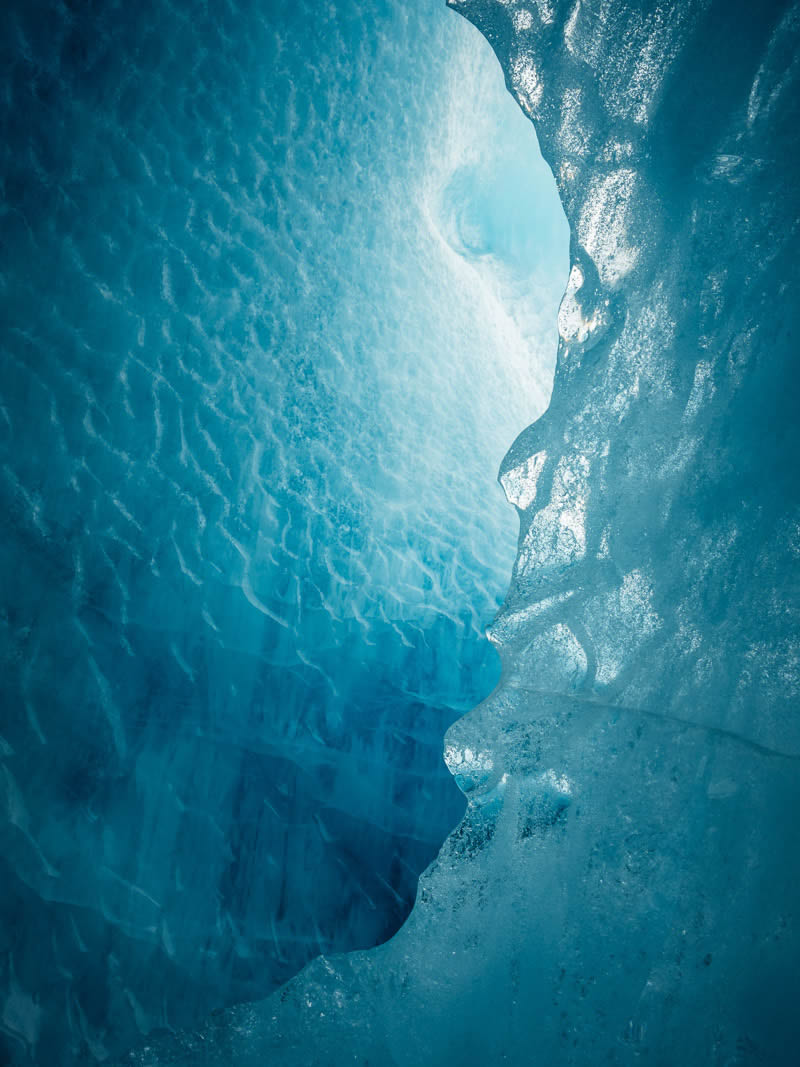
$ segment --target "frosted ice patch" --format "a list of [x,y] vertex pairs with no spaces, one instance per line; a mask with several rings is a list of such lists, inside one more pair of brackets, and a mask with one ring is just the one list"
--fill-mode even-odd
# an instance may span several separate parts
[[575,87],[570,87],[563,92],[561,112],[562,118],[558,136],[560,146],[567,155],[583,157],[587,154],[589,143],[589,137],[581,115],[582,89]]
[[576,0],[575,4],[570,14],[565,23],[563,33],[565,45],[570,54],[575,55],[577,47],[575,37],[578,19],[581,7],[581,0]]
[[569,692],[578,688],[586,676],[588,665],[588,658],[582,645],[570,627],[563,623],[557,623],[536,637],[516,658],[513,669],[509,671],[509,678],[513,680],[512,684],[524,685],[536,690],[546,692]]
[[596,660],[596,682],[602,685],[609,685],[615,681],[629,658],[643,648],[647,642],[663,625],[663,621],[653,605],[654,594],[652,580],[642,571],[636,568],[624,576],[620,587],[590,601],[587,616],[587,629],[591,636],[592,646]]
[[712,368],[710,362],[702,361],[696,366],[693,386],[684,414],[684,419],[691,419],[697,416],[705,406],[714,397],[715,388],[712,376]]
[[528,571],[538,567],[566,565],[583,558],[586,550],[586,533],[585,528],[589,471],[590,467],[588,459],[583,455],[564,457],[559,463],[554,475],[551,498],[547,506],[536,513],[520,549],[518,569]]
[[583,273],[578,265],[573,265],[570,273],[566,290],[559,309],[558,318],[559,335],[567,343],[583,343],[596,330],[605,323],[606,317],[597,309],[587,318],[577,295],[584,283]]
[[630,206],[640,181],[635,171],[629,168],[622,168],[594,180],[578,221],[577,230],[581,243],[594,262],[602,282],[611,286],[617,285],[635,266],[639,257],[639,250],[631,241],[629,231],[631,216]]
[[553,0],[535,0],[540,19],[542,25],[548,25],[554,21],[555,11]]
[[535,501],[538,481],[547,459],[547,451],[542,451],[534,454],[522,464],[506,472],[501,476],[500,481],[509,503],[524,511]]
[[486,629],[486,635],[489,640],[498,647],[524,632],[524,628],[545,613],[562,604],[574,596],[574,590],[568,590],[557,595],[546,597],[527,605],[521,610],[509,612],[504,611],[500,613],[494,623]]
[[487,751],[476,751],[469,747],[461,747],[451,744],[445,746],[444,755],[445,762],[452,774],[468,772],[472,773],[480,771],[491,771],[494,766],[493,759]]
[[487,751],[475,750],[468,746],[462,747],[449,743],[445,746],[444,759],[446,764],[462,792],[468,793],[477,788],[486,785],[490,778],[494,769],[494,761]]
[[548,768],[539,778],[540,783],[545,786],[551,791],[566,797],[572,797],[573,785],[565,773],[558,773],[554,768]]
[[511,81],[521,105],[528,115],[536,118],[543,94],[543,85],[532,58],[520,53],[511,63]]

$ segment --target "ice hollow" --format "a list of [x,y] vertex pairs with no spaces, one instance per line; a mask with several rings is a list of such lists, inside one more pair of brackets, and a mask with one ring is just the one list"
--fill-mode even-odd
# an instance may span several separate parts
[[372,951],[317,960],[276,998],[238,1009],[204,1028],[129,1062],[204,1064],[418,1064],[707,1065],[787,1064],[796,1060],[800,769],[798,570],[800,551],[797,463],[797,147],[800,8],[790,2],[751,5],[733,0],[460,0],[451,4],[489,39],[520,108],[533,122],[571,225],[571,270],[559,320],[561,335],[552,401],[546,414],[517,437],[501,467],[500,480],[520,515],[519,550],[506,600],[490,630],[504,665],[498,690],[448,731],[445,757],[469,804],[464,818],[424,876],[412,916],[391,942]]
[[[11,0],[2,11],[2,353],[0,411],[2,717],[0,730],[0,1060],[48,1067],[109,1060],[161,1030],[200,1025],[211,1011],[268,994],[319,953],[373,946],[396,932],[415,899],[418,878],[462,815],[465,801],[441,759],[445,729],[493,688],[500,666],[482,631],[495,613],[513,561],[516,537],[495,474],[509,440],[547,404],[555,354],[555,309],[567,270],[567,229],[532,131],[507,94],[492,54],[475,30],[431,3],[171,3],[79,5]],[[454,239],[448,212],[484,214],[510,187],[518,201],[496,207],[480,258]],[[551,204],[548,247],[514,237],[523,202],[541,196]],[[458,175],[473,175],[473,186],[458,194]]]

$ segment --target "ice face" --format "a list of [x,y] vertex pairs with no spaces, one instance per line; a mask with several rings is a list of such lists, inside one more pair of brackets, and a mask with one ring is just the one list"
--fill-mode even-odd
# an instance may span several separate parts
[[561,336],[553,398],[546,415],[518,437],[501,467],[501,482],[520,513],[519,550],[510,590],[491,631],[503,661],[503,680],[492,697],[449,729],[447,762],[468,799],[467,814],[425,876],[410,920],[390,943],[371,952],[315,962],[275,1000],[241,1009],[203,1031],[205,1051],[191,1058],[189,1037],[132,1063],[261,1063],[276,1048],[282,1065],[377,1062],[399,1065],[471,1063],[722,1065],[792,1062],[796,1058],[800,768],[798,567],[797,390],[793,339],[797,333],[797,147],[800,8],[790,3],[461,0],[453,6],[477,25],[493,45],[518,104],[534,122],[570,221],[572,264],[559,320]]
[[495,474],[508,442],[547,403],[555,353],[555,307],[566,276],[566,226],[550,184],[544,187],[554,218],[532,228],[521,208],[549,175],[484,40],[451,13],[425,3],[293,3],[60,5],[3,4],[3,355],[0,395],[3,614],[0,797],[0,1060],[51,1065],[112,1056],[159,1027],[197,1024],[215,1007],[268,993],[316,954],[373,945],[394,933],[413,903],[418,878],[464,810],[464,801],[441,760],[445,728],[491,690],[500,667],[481,630],[495,612],[513,560],[515,537]]

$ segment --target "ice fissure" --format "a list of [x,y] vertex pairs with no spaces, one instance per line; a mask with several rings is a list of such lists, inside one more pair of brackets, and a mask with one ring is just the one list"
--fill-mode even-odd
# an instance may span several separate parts
[[696,1067],[791,1063],[797,1057],[800,713],[798,378],[796,371],[800,8],[789,0],[760,4],[707,0],[451,0],[493,45],[513,96],[534,123],[570,223],[572,265],[559,320],[561,338],[553,396],[547,414],[517,438],[501,468],[501,483],[520,514],[520,539],[511,587],[490,633],[503,658],[503,678],[492,696],[449,728],[445,759],[468,800],[467,813],[425,875],[412,916],[390,943],[369,952],[317,960],[273,999],[239,1009],[130,1063],[321,1065],[360,1062],[400,1065],[647,1063]]

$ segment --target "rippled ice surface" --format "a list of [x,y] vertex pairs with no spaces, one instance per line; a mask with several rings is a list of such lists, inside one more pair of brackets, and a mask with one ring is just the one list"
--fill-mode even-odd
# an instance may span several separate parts
[[500,672],[481,632],[498,606],[515,553],[515,529],[494,477],[510,440],[546,406],[555,351],[555,306],[566,277],[566,226],[531,129],[505,91],[500,70],[477,31],[433,2],[87,4],[11,1],[2,10],[2,364],[0,370],[0,575],[3,582],[0,870],[0,1048],[13,1062],[68,1063],[76,1054],[102,1059],[159,1026],[191,1023],[216,1005],[264,994],[319,952],[371,945],[393,933],[412,905],[418,876],[462,813],[464,802],[441,761],[443,730],[490,690]]
[[800,1062],[800,893],[800,478],[800,378],[797,374],[800,80],[800,3],[782,0],[450,0],[491,41],[519,106],[534,122],[570,222],[570,279],[559,316],[560,341],[552,400],[546,414],[518,436],[502,465],[501,482],[519,511],[522,535],[507,597],[491,629],[504,666],[500,686],[447,732],[446,759],[468,799],[467,812],[423,877],[413,914],[394,938],[372,950],[317,958],[274,997],[214,1016],[199,1032],[155,1040],[125,1061],[138,1067],[342,1067],[346,1065],[564,1067],[785,1067]]

